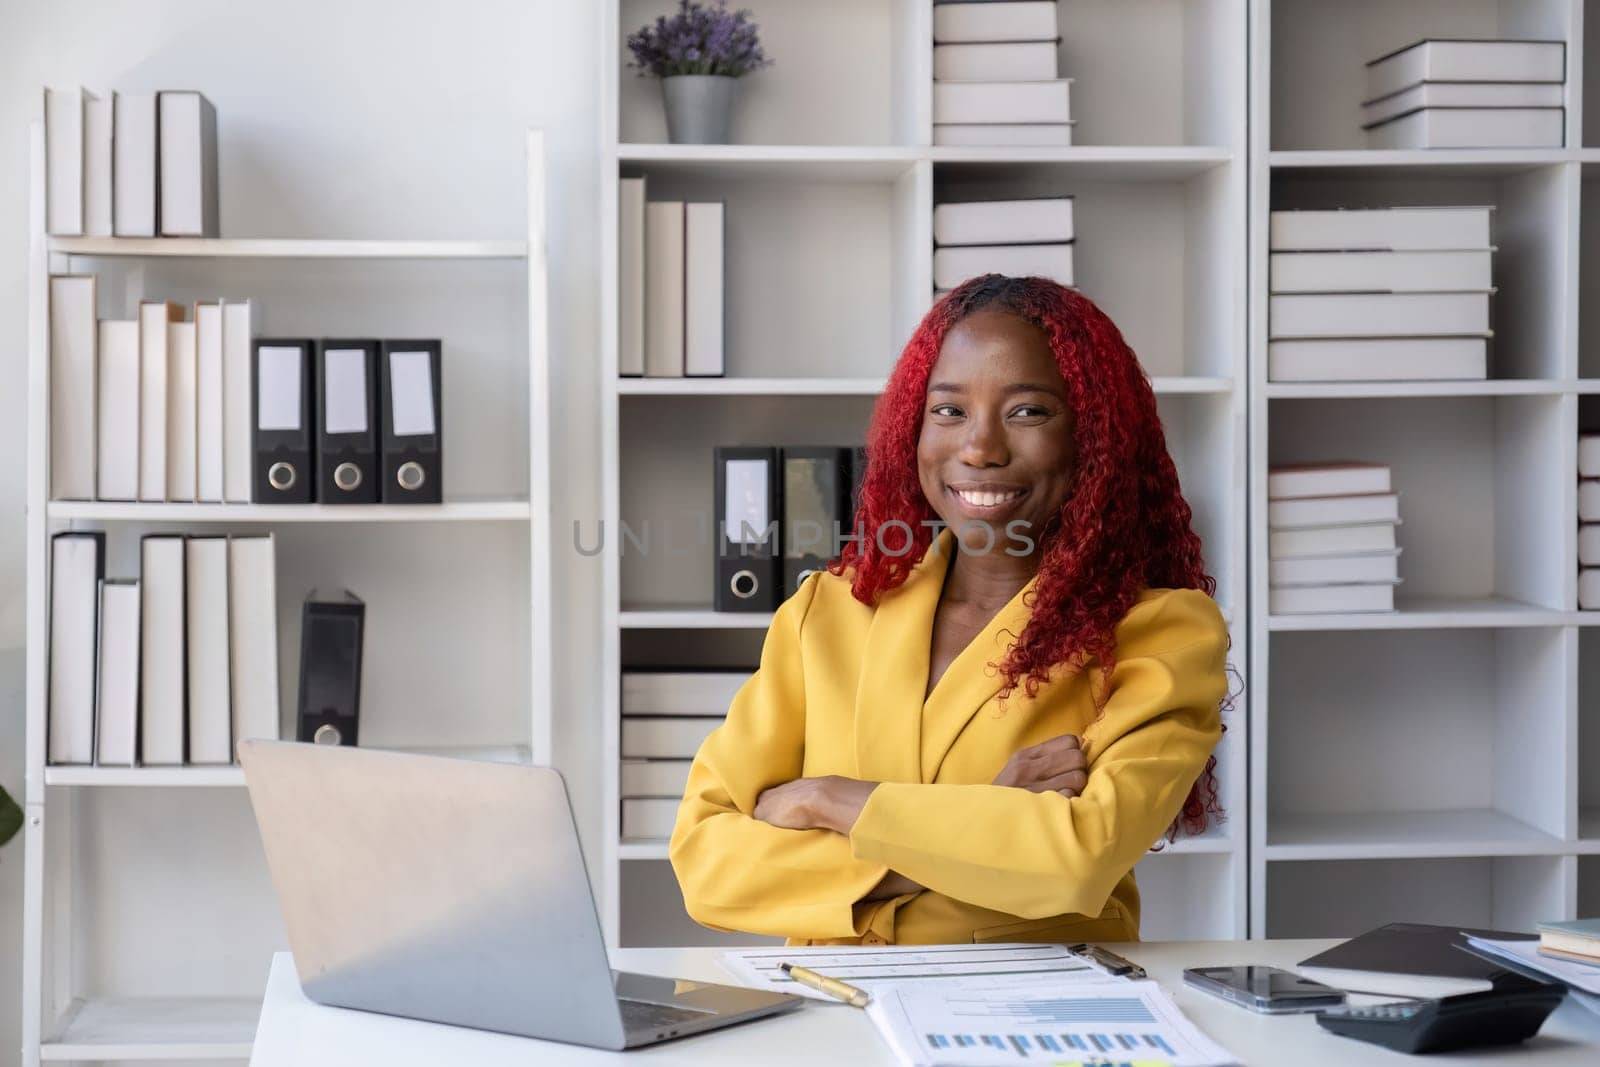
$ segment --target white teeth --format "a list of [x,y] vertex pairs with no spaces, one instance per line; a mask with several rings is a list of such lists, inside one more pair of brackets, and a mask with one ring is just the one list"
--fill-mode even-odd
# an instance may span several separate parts
[[958,496],[966,502],[975,506],[984,507],[991,507],[1016,498],[1021,495],[1021,490],[1004,493],[986,492],[955,490]]

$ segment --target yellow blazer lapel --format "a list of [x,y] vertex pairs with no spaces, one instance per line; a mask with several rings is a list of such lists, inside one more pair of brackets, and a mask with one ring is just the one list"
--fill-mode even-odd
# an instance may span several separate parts
[[[1002,675],[988,664],[1000,662],[1021,634],[1031,614],[1026,598],[1033,592],[1036,581],[1031,579],[994,617],[985,628],[952,662],[927,699],[923,714],[920,750],[921,781],[935,782],[945,756],[972,718],[1001,689]],[[1026,694],[1019,688],[1007,700],[1014,709]],[[923,683],[925,687],[927,655],[925,650]]]
[[867,631],[858,686],[854,732],[858,776],[865,781],[922,783],[919,759],[924,700],[930,661],[931,626],[941,595],[953,545],[953,535],[944,530],[904,583],[880,598]]

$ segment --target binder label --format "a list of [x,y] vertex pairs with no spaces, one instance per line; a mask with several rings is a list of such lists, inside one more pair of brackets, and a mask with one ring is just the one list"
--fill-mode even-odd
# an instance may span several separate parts
[[392,432],[397,436],[431,435],[436,432],[433,405],[430,353],[426,351],[390,351],[389,366],[392,402]]
[[262,346],[259,350],[258,379],[258,429],[273,431],[296,431],[301,429],[302,384],[301,379],[302,350],[298,347]]
[[324,434],[368,433],[366,365],[366,352],[360,349],[329,349],[324,354]]

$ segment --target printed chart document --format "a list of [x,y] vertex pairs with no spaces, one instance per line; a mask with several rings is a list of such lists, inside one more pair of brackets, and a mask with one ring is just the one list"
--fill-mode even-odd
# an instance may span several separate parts
[[881,1035],[902,1063],[916,1067],[949,1067],[1022,1063],[1155,1061],[1175,1067],[1224,1067],[1238,1060],[1195,1028],[1154,981],[1103,980],[1097,983],[1062,985],[1043,973],[1027,983],[1016,978],[995,989],[980,983],[892,985],[875,990],[867,1011]]
[[720,965],[743,986],[787,993],[832,1002],[834,998],[794,981],[781,971],[782,962],[795,963],[862,988],[871,989],[888,984],[949,983],[949,979],[962,979],[968,988],[973,979],[1013,975],[1040,975],[1062,983],[1103,982],[1111,978],[1106,971],[1070,953],[1065,946],[1033,943],[996,943],[983,945],[931,945],[872,947],[785,947],[730,951],[720,956]]

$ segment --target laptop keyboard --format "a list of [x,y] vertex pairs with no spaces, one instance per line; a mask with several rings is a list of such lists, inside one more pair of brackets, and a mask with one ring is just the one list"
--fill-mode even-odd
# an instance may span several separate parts
[[619,998],[624,1025],[629,1030],[652,1029],[702,1019],[706,1016],[715,1013],[623,998]]

